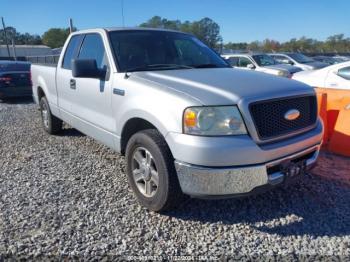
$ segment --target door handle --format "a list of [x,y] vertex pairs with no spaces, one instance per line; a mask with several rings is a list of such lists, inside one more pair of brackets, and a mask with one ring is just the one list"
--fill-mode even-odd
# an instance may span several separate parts
[[76,89],[76,80],[74,79],[70,79],[70,88],[72,89]]

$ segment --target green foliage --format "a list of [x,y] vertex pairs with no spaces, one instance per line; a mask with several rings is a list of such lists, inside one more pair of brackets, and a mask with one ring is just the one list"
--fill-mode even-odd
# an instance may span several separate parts
[[261,42],[256,41],[249,43],[231,43],[224,44],[224,49],[231,50],[255,51],[268,52],[274,52],[278,51],[291,52],[318,53],[332,53],[336,52],[341,53],[346,53],[350,52],[350,38],[345,38],[343,34],[339,34],[328,37],[325,41],[320,41],[306,37],[302,37],[298,39],[294,38],[286,42],[282,43],[275,40],[267,39]]
[[56,48],[61,47],[63,46],[70,33],[70,32],[69,28],[62,29],[64,28],[51,28],[43,34],[42,39],[43,43],[48,46],[52,48]]
[[[6,27],[7,39],[8,43],[12,45],[12,40],[14,40],[14,43],[18,45],[37,45],[42,44],[41,36],[37,35],[32,35],[28,33],[24,33],[24,34],[17,32],[15,28],[8,26],[10,27]],[[4,30],[0,28],[0,44],[6,44]]]
[[194,21],[192,22],[188,21],[182,22],[179,20],[169,20],[165,18],[161,18],[160,16],[154,16],[146,22],[141,24],[140,27],[159,28],[177,30],[193,34],[194,35],[209,46],[213,48],[217,48],[222,40],[220,33],[220,27],[216,22],[211,19],[206,17],[198,21]]
[[[263,41],[254,41],[250,43],[240,42],[236,43],[230,42],[222,45],[222,38],[220,35],[220,28],[218,24],[211,19],[206,17],[198,21],[189,22],[191,21],[170,20],[158,16],[154,16],[146,22],[141,24],[140,27],[163,28],[177,30],[193,34],[209,46],[216,49],[223,47],[224,49],[231,50],[256,51],[266,52],[287,51],[296,51],[303,52],[332,53],[336,52],[343,53],[350,53],[350,37],[346,38],[343,34],[337,34],[329,37],[324,41],[319,41],[311,38],[303,37],[298,39],[294,38],[288,41],[283,43],[270,39],[266,39]],[[17,32],[13,26],[6,27],[8,43],[11,44],[13,39],[16,45],[35,45],[44,44],[52,48],[62,47],[69,34],[69,28],[52,28],[45,32],[42,37],[26,33]],[[5,44],[4,32],[0,28],[0,44]]]

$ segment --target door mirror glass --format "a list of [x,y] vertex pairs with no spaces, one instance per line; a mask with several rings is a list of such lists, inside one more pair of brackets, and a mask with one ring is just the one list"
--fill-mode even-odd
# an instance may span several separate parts
[[90,78],[96,78],[100,79],[104,77],[106,75],[106,71],[97,67],[97,64],[95,59],[73,59],[72,62],[72,73],[73,77]]

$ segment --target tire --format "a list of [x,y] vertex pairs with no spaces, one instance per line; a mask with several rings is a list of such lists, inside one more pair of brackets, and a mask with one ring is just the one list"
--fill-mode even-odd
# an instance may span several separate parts
[[[173,208],[181,202],[184,197],[179,185],[172,155],[169,148],[161,134],[156,129],[147,129],[134,134],[129,140],[126,149],[127,171],[129,184],[140,204],[150,210],[160,212]],[[147,195],[147,188],[146,184],[150,184]],[[149,165],[149,169],[147,173],[147,162]],[[148,153],[150,153],[150,157],[147,158]],[[157,175],[156,177],[154,171],[156,171]],[[144,163],[140,166],[140,162]],[[142,155],[142,162],[140,160]],[[156,185],[156,181],[159,183]]]
[[40,108],[42,123],[42,125],[45,131],[50,134],[55,134],[59,133],[62,129],[63,122],[52,114],[50,110],[49,104],[45,96],[40,99]]

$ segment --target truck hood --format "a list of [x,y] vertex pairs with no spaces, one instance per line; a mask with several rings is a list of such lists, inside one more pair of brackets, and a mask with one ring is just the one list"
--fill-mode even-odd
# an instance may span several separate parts
[[297,67],[291,65],[285,64],[277,64],[275,65],[267,66],[264,68],[269,68],[279,70],[283,70],[287,71],[292,74],[296,73],[297,72],[301,71],[301,69]]
[[313,89],[306,85],[296,81],[263,73],[248,70],[225,68],[212,68],[208,69],[195,69],[173,70],[138,72],[134,72],[131,76],[129,80],[136,79],[134,80],[148,81],[150,85],[154,84],[154,87],[164,87],[179,91],[179,94],[186,94],[205,105],[226,105],[237,104],[245,99],[254,100],[262,100],[295,95],[308,94],[313,93]]

